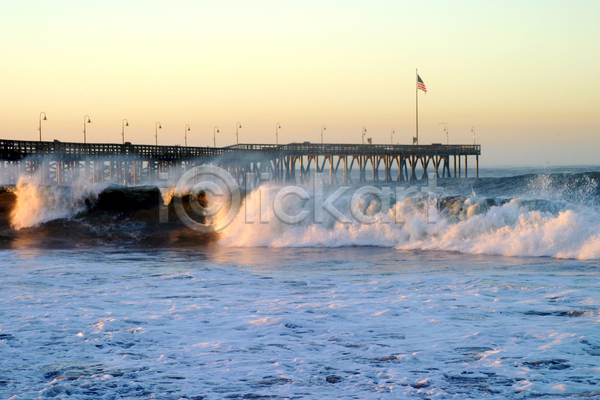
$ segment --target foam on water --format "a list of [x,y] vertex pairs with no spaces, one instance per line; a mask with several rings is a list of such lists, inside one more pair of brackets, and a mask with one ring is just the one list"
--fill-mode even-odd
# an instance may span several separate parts
[[[282,206],[289,216],[309,209],[307,220],[295,226],[281,223],[266,202],[258,202],[259,190],[247,195],[246,204],[254,203],[254,224],[247,223],[245,208],[221,235],[218,244],[197,248],[153,250],[166,242],[161,235],[150,250],[99,246],[73,250],[44,247],[0,249],[0,399],[60,398],[83,399],[151,398],[204,400],[258,398],[334,399],[341,398],[380,399],[414,398],[461,399],[599,398],[600,392],[598,373],[600,304],[597,261],[571,261],[558,258],[600,259],[600,222],[595,175],[522,176],[505,179],[449,182],[437,205],[426,212],[426,198],[420,195],[392,199],[388,223],[341,223],[324,213],[323,223],[314,223],[314,206],[289,195]],[[87,223],[86,212],[94,213],[99,225],[154,222],[163,230],[166,225],[157,223],[156,200],[169,202],[172,192],[144,189],[105,188],[93,185],[70,188],[46,188],[24,180],[3,202],[13,202],[12,228],[25,235],[53,226],[49,221],[63,219],[50,230],[53,236]],[[377,200],[366,196],[349,209],[352,190],[334,205],[353,222],[352,214],[378,215],[381,207]],[[88,202],[98,196],[98,206],[87,212]],[[539,258],[486,256],[480,254],[535,256]],[[126,209],[137,207],[141,212],[124,217]],[[119,202],[116,212],[104,212]]]
[[[297,215],[308,210],[308,217],[298,224],[287,224],[275,217],[273,210],[273,195],[265,202],[266,193],[275,192],[281,188],[265,185],[247,194],[244,204],[232,224],[220,233],[220,245],[228,247],[329,247],[370,246],[389,247],[404,250],[437,250],[479,254],[586,259],[600,259],[600,174],[596,172],[584,172],[575,174],[534,174],[476,180],[443,180],[445,192],[438,200],[437,206],[421,195],[394,198],[394,188],[392,184],[391,209],[384,215],[380,215],[380,201],[366,195],[351,209],[351,197],[360,186],[356,185],[333,204],[351,223],[342,223],[324,210],[322,222],[317,222],[314,204],[294,196],[284,197],[283,208],[288,215]],[[87,213],[97,197],[110,186],[81,180],[69,187],[52,187],[39,185],[37,180],[22,177],[16,187],[11,189],[17,197],[10,215],[10,226],[15,230],[36,227],[57,219],[68,220]],[[372,216],[388,217],[389,222],[361,223],[354,217],[357,213]],[[161,204],[169,204],[174,193],[174,187],[160,188]],[[325,187],[325,200],[332,194],[336,187]],[[247,206],[252,210],[254,221],[248,222]],[[157,224],[160,216],[149,216]],[[225,208],[215,218],[222,217]],[[312,187],[305,187],[309,194]],[[385,184],[376,184],[381,189]]]
[[327,399],[346,398],[375,399],[419,398],[454,399],[594,398],[600,395],[598,324],[600,320],[597,263],[539,259],[534,263],[524,260],[445,253],[400,252],[377,248],[331,249],[221,249],[207,252],[3,251],[0,265],[3,287],[0,299],[0,399],[62,398],[83,399],[149,398],[205,400],[263,398]]
[[[389,222],[361,223],[351,217],[356,210],[350,210],[350,194],[345,195],[335,203],[337,208],[348,217],[351,223],[341,223],[326,212],[322,223],[315,223],[313,204],[288,196],[284,205],[288,215],[297,215],[304,211],[310,211],[309,217],[299,224],[286,224],[274,216],[271,207],[260,209],[257,205],[263,203],[265,190],[255,190],[248,196],[242,210],[249,204],[254,204],[253,215],[263,215],[263,220],[248,223],[245,211],[240,212],[235,220],[221,235],[221,244],[227,246],[308,247],[376,246],[391,247],[406,250],[435,250],[454,251],[476,254],[490,254],[510,256],[542,256],[579,259],[600,259],[600,211],[593,204],[589,206],[581,203],[590,199],[597,189],[597,183],[591,179],[584,179],[584,184],[575,190],[563,187],[556,188],[556,183],[546,176],[541,176],[527,182],[527,196],[501,200],[485,198],[474,195],[442,198],[438,203],[441,207],[430,204],[427,212],[428,199],[424,197],[398,199],[388,215]],[[378,200],[363,199],[358,206],[365,215],[375,215],[380,211]],[[579,203],[573,201],[574,193],[578,196]],[[568,194],[569,201],[564,200]]]

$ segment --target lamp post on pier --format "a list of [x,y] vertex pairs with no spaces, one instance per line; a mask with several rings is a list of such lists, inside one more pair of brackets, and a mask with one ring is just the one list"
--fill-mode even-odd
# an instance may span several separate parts
[[444,127],[444,130],[447,136],[447,145],[449,144],[448,131],[447,123],[446,122],[442,122],[439,124],[437,125],[442,125],[443,123]]
[[157,133],[158,129],[162,129],[161,123],[160,122],[156,122],[155,127],[155,145],[158,146],[157,135]]
[[326,130],[326,127],[324,123],[321,127],[321,144],[325,143],[323,141],[323,131]]
[[473,128],[472,126],[471,131],[473,135],[473,142],[474,146],[476,144],[476,140],[474,126]]
[[243,128],[242,127],[240,122],[237,122],[236,127],[236,144],[239,144],[239,128]]
[[216,148],[216,133],[220,133],[220,132],[217,126],[215,126],[213,130],[213,147]]
[[123,119],[122,124],[122,144],[126,143],[125,142],[124,137],[124,128],[125,126],[129,126],[128,121],[127,119]]
[[[39,133],[39,140],[41,143],[42,139],[42,120],[45,120],[43,121],[47,120],[45,111],[40,113],[39,124],[39,129],[38,127]],[[42,114],[44,115],[43,119],[42,118]]]
[[185,147],[187,147],[187,132],[191,130],[189,124],[186,124],[185,128],[184,126],[184,133]]
[[91,123],[91,121],[89,115],[85,115],[84,118],[84,131],[83,129],[84,137],[84,144],[85,144],[87,139],[86,138],[86,127],[87,123]]
[[281,129],[281,127],[279,123],[277,123],[276,126],[276,145],[278,145],[278,129]]
[[396,131],[392,129],[391,132],[391,143],[393,146],[393,136],[395,132]]
[[362,129],[362,144],[364,144],[364,140],[367,130],[365,126],[363,126]]

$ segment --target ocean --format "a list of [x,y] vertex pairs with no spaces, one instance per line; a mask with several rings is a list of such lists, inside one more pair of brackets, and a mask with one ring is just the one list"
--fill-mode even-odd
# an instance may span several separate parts
[[[282,189],[270,184],[244,193],[241,212],[221,232],[196,232],[180,219],[172,204],[179,194],[150,186],[131,188],[81,182],[73,187],[43,187],[28,179],[0,190],[0,399],[68,398],[73,399],[467,399],[600,398],[600,167],[516,168],[480,169],[480,179],[437,179],[437,191],[429,196],[421,190],[428,182],[386,183],[352,184],[331,203],[347,220],[345,224],[328,212],[323,213],[300,193],[318,196],[311,184],[283,198],[280,211],[268,209]],[[324,186],[324,200],[332,197],[340,187]],[[282,221],[281,215],[305,218],[293,224]],[[373,186],[365,196],[351,200],[366,185]],[[376,193],[389,193],[389,206]]]

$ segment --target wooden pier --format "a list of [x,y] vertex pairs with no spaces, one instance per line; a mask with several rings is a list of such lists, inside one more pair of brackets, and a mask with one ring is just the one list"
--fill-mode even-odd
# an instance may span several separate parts
[[146,185],[164,181],[175,181],[187,170],[199,165],[209,164],[216,165],[228,171],[241,186],[248,175],[259,181],[268,175],[268,180],[284,183],[306,183],[313,173],[323,173],[331,184],[352,182],[352,170],[358,171],[358,182],[398,182],[426,179],[431,172],[442,178],[467,178],[467,161],[469,156],[475,156],[475,177],[479,176],[479,165],[480,145],[369,145],[293,143],[281,145],[261,144],[242,144],[219,148],[206,147],[156,146],[151,145],[74,143],[7,140],[0,140],[0,184],[15,185],[20,176],[37,177],[43,185],[66,185],[81,179],[97,182],[109,182],[127,186]]

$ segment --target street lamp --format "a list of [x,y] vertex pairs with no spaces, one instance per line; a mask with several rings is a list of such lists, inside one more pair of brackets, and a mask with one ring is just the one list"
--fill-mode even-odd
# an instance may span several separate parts
[[155,143],[156,147],[158,145],[157,138],[157,133],[158,129],[162,129],[162,127],[160,123],[161,122],[156,122],[155,127]]
[[366,144],[364,142],[364,140],[367,130],[365,126],[363,126],[362,129],[362,144]]
[[447,146],[449,143],[448,134],[448,130],[447,123],[443,122],[437,125],[442,125],[443,123],[444,127],[444,130],[447,136]]
[[473,134],[473,139],[474,145],[476,144],[475,135],[475,131],[473,126],[471,129],[471,131]]
[[38,131],[39,129],[39,136],[40,138],[39,140],[41,143],[42,139],[42,114],[44,114],[43,120],[47,120],[45,112],[41,112],[40,115],[39,122],[39,126]]
[[326,127],[324,123],[321,127],[321,142],[323,145],[323,131],[326,130]]
[[187,147],[187,132],[191,130],[189,124],[186,124],[186,126],[184,128],[185,147]]
[[391,132],[391,143],[393,146],[393,136],[395,132],[396,131],[392,129]]
[[279,123],[277,123],[276,126],[276,143],[278,146],[278,129],[281,129],[281,127]]
[[240,122],[237,122],[236,127],[236,144],[239,144],[239,134],[238,129],[242,127]]
[[123,119],[122,124],[122,141],[123,145],[125,143],[124,138],[124,128],[125,126],[129,126],[128,121],[127,119]]
[[213,132],[213,145],[216,149],[216,133],[220,133],[220,132],[217,126],[215,126]]
[[91,121],[89,115],[85,115],[84,118],[84,131],[83,129],[84,137],[84,145],[86,142],[86,127],[87,123],[91,123]]

